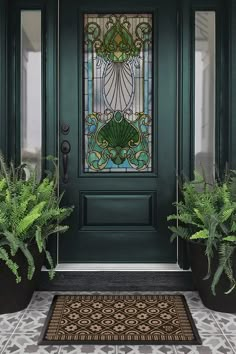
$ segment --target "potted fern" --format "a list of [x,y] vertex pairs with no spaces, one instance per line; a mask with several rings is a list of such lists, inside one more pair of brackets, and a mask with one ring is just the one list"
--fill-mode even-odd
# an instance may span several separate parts
[[[15,168],[12,163],[8,167],[2,155],[0,155],[0,282],[1,286],[0,297],[0,313],[14,312],[21,310],[27,306],[35,289],[38,277],[45,258],[49,265],[49,276],[52,278],[54,274],[52,257],[46,247],[47,243],[48,237],[59,232],[64,232],[68,229],[68,225],[61,225],[65,218],[71,214],[73,208],[64,208],[60,207],[61,196],[57,196],[57,182],[56,173],[51,176],[46,177],[41,181],[38,180],[35,170],[26,165]],[[53,162],[55,167],[57,167],[53,159],[49,157]]]
[[205,306],[213,310],[232,313],[236,311],[236,192],[236,179],[233,172],[226,174],[224,181],[216,180],[211,184],[207,183],[205,179],[196,173],[194,181],[185,181],[181,189],[183,196],[182,201],[173,204],[177,207],[177,214],[168,216],[168,221],[177,221],[177,225],[168,227],[173,233],[171,240],[173,241],[177,236],[188,241],[190,261],[194,283]]

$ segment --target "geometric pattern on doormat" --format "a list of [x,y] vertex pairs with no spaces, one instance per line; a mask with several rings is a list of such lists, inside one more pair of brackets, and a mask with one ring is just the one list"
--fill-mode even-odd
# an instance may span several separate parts
[[52,304],[39,340],[39,345],[82,344],[195,344],[201,344],[201,340],[193,320],[186,301],[183,295],[165,295],[58,295],[54,297]]

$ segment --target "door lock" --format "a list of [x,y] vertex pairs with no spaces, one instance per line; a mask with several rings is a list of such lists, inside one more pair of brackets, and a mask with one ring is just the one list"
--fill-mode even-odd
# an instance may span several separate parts
[[62,123],[61,127],[61,131],[63,135],[67,135],[69,133],[70,129],[70,125],[66,123]]

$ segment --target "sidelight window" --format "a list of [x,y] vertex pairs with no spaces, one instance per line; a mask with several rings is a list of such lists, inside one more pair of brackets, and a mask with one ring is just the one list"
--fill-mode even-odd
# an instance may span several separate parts
[[42,95],[41,91],[42,81],[41,77],[42,57],[41,21],[41,10],[23,10],[21,13],[21,95],[20,99],[21,103],[21,159],[22,163],[27,163],[36,168],[39,177],[41,174],[42,137]]
[[215,107],[216,85],[216,45],[215,40],[216,36],[215,13],[214,11],[197,11],[195,14],[195,169],[201,173],[204,171],[206,178],[210,181],[214,178],[215,158]]

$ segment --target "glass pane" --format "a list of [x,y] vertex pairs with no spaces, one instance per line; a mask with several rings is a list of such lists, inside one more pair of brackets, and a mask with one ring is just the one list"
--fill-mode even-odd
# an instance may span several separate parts
[[195,169],[201,173],[204,172],[208,181],[210,181],[214,178],[215,156],[215,107],[216,75],[215,66],[216,61],[215,54],[216,50],[215,37],[215,12],[207,12],[199,11],[195,13]]
[[38,177],[41,173],[42,136],[42,104],[41,81],[41,69],[42,53],[41,49],[42,45],[41,34],[41,10],[31,11],[21,11],[21,161],[30,164],[37,169]]
[[85,46],[84,51],[84,84],[85,154],[84,160],[85,172],[125,172],[152,171],[151,145],[152,141],[152,14],[121,14],[105,15],[85,14],[84,19]]

